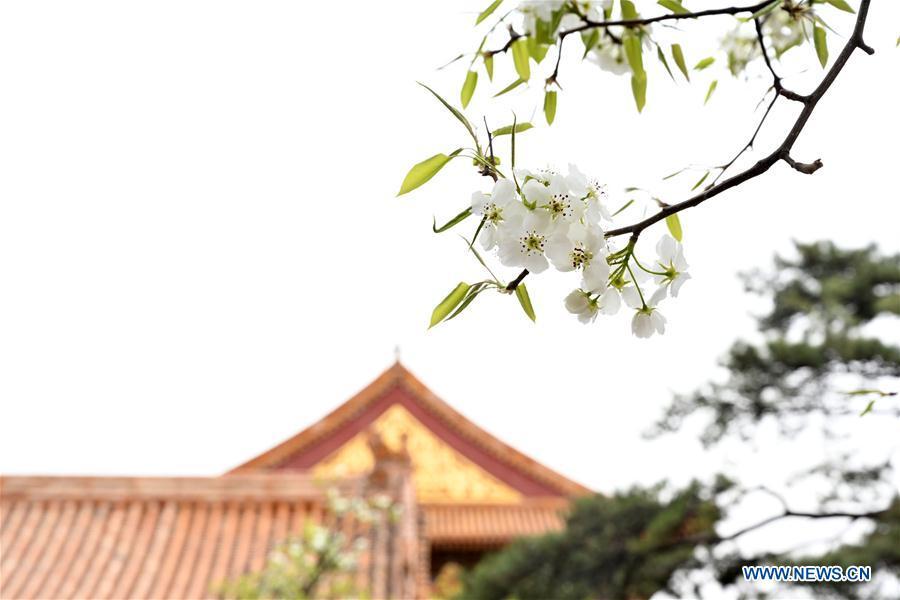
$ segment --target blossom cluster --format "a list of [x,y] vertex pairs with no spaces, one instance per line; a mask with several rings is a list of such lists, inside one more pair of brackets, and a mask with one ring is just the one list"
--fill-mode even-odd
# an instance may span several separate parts
[[[490,193],[474,192],[470,211],[481,218],[476,240],[484,250],[495,252],[503,266],[525,268],[532,274],[539,274],[551,267],[560,272],[576,272],[580,277],[579,285],[565,299],[565,307],[583,323],[592,323],[599,314],[616,314],[623,303],[634,310],[631,329],[636,336],[644,338],[664,333],[666,321],[657,305],[668,296],[676,297],[681,286],[689,277],[681,243],[667,234],[658,241],[655,261],[642,261],[636,256],[634,241],[618,249],[606,241],[604,231],[612,224],[613,216],[607,207],[608,197],[606,186],[582,173],[576,166],[570,165],[566,176],[551,169],[535,170],[515,169],[513,179],[499,177]],[[657,287],[648,295],[650,283]]]

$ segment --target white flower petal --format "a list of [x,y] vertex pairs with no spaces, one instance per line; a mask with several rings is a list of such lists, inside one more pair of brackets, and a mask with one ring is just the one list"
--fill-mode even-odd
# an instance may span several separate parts
[[661,264],[670,265],[674,261],[677,249],[677,244],[676,240],[666,233],[658,242],[656,248]]
[[491,200],[500,207],[503,207],[516,200],[516,191],[514,183],[510,180],[506,178],[500,178],[495,184],[491,194]]
[[621,296],[619,292],[616,288],[610,287],[600,296],[599,300],[600,312],[606,315],[616,314],[620,308],[621,304]]
[[638,291],[634,286],[629,286],[621,289],[621,295],[627,306],[631,308],[637,309],[642,308],[643,304]]

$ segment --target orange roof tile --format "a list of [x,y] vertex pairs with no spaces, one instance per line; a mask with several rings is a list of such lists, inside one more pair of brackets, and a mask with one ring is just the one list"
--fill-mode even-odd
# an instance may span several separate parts
[[570,504],[564,500],[549,499],[538,501],[528,501],[514,505],[498,505],[494,504],[474,505],[425,504],[420,507],[425,519],[426,536],[432,548],[475,547],[479,548],[500,547],[519,537],[542,534],[563,529],[565,513]]
[[[223,478],[144,478],[0,477],[0,598],[199,598],[213,596],[213,586],[225,579],[261,567],[269,550],[288,535],[300,533],[305,523],[310,520],[369,538],[370,547],[356,575],[360,585],[377,598],[407,598],[417,596],[423,569],[415,506],[404,506],[405,515],[398,524],[386,519],[371,527],[346,516],[336,518],[325,510],[323,487],[298,474],[258,474]],[[336,484],[345,493],[359,493],[361,482],[352,480]]]

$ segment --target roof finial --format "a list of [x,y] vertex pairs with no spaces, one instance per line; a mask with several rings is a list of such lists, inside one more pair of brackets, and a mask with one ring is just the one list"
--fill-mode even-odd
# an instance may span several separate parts
[[394,353],[395,361],[396,363],[400,363],[401,355],[401,349],[399,345],[395,345],[394,348]]

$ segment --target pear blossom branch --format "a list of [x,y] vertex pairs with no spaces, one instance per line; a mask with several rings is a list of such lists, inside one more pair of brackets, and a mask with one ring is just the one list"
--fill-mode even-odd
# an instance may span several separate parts
[[703,202],[766,172],[779,161],[784,161],[797,171],[810,175],[823,166],[820,159],[807,164],[794,160],[790,155],[791,150],[818,103],[840,73],[855,50],[860,49],[870,55],[874,53],[873,49],[864,42],[863,33],[871,0],[861,0],[853,32],[833,64],[820,83],[803,101],[803,109],[781,144],[772,152],[747,169],[708,188],[696,195],[681,202],[667,206],[657,213],[643,220],[628,226],[607,231],[604,235],[608,238],[629,234],[639,236],[643,230],[669,216],[698,205]]

